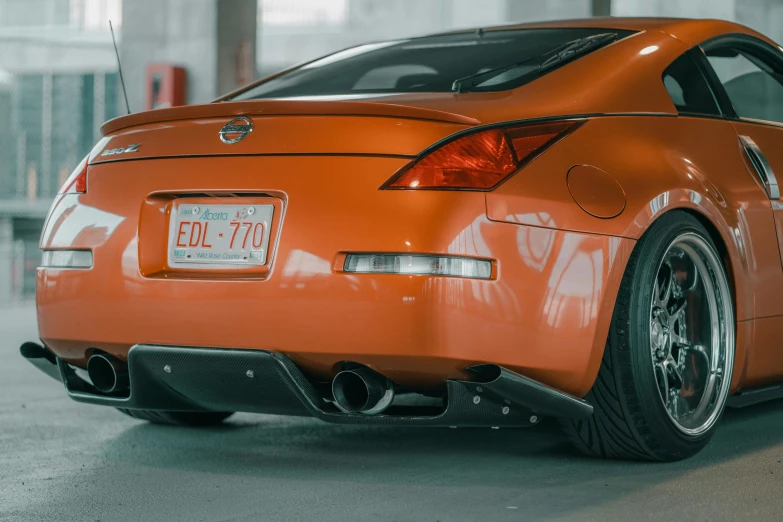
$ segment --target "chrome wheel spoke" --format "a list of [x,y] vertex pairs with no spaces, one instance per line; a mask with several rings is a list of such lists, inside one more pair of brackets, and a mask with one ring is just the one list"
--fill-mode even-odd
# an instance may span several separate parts
[[685,323],[684,314],[685,310],[687,306],[687,301],[683,301],[676,309],[671,315],[670,313],[669,323],[670,327],[675,327],[673,326],[679,323],[681,324]]
[[662,289],[657,277],[655,283],[655,295],[656,303],[661,309],[666,310],[670,298],[672,294],[672,288],[676,283],[674,279],[673,271],[668,263],[663,265],[668,267],[669,272],[667,276],[664,277],[663,287]]
[[681,336],[677,333],[671,330],[669,334],[672,343],[682,347],[689,347],[690,343],[685,338]]
[[682,375],[678,366],[671,355],[663,362],[665,370],[669,373],[673,380],[672,384],[674,389],[678,390],[683,387],[684,381]]
[[659,363],[654,366],[658,371],[660,373],[661,379],[663,385],[662,390],[659,385],[659,390],[661,394],[662,399],[667,410],[669,406],[669,386],[668,377],[666,369],[662,363]]
[[687,305],[687,300],[683,300],[669,318],[670,337],[672,344],[682,347],[688,347],[691,343],[686,339],[685,335],[688,330],[687,325],[687,321],[685,317],[685,312]]

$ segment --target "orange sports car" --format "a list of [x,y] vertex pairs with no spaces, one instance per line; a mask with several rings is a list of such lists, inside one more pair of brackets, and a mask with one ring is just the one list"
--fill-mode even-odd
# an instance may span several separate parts
[[103,125],[103,138],[71,175],[54,202],[41,239],[42,265],[37,274],[37,307],[41,343],[24,343],[21,354],[63,384],[70,397],[154,422],[200,425],[218,423],[236,411],[309,416],[336,423],[400,425],[518,427],[556,416],[581,451],[602,457],[671,460],[692,456],[708,443],[726,406],[742,406],[783,395],[783,245],[783,203],[774,171],[783,172],[783,49],[747,27],[723,21],[607,18],[489,28],[360,45],[284,71],[209,103],[122,116]]

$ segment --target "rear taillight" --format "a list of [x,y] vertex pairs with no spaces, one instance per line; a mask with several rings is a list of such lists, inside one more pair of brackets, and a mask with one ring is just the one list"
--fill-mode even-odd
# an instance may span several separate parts
[[59,192],[60,194],[69,193],[87,193],[87,180],[88,162],[89,156],[84,158],[68,178]]
[[414,161],[401,169],[380,188],[385,189],[476,190],[483,191],[492,190],[518,170],[582,124],[584,120],[565,121],[500,127],[464,134],[426,151]]

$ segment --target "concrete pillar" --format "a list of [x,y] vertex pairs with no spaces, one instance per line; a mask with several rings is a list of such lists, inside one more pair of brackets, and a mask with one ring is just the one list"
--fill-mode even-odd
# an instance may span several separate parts
[[592,0],[592,16],[600,17],[611,16],[611,0]]
[[14,249],[12,220],[7,217],[0,217],[0,308],[7,305],[12,302],[15,298],[13,286],[14,276]]
[[133,0],[122,3],[122,23],[119,46],[120,54],[130,105],[133,112],[143,110],[145,98],[145,68],[148,63],[168,63],[186,68],[187,77],[187,103],[205,103],[253,79],[255,75],[257,0]]
[[256,61],[257,15],[258,4],[256,0],[219,0],[218,5],[217,29],[218,61],[217,91],[215,97],[231,91],[256,79]]

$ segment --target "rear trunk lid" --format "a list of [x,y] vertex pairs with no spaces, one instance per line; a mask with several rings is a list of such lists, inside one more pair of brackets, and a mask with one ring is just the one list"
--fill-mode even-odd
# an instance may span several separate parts
[[[158,110],[124,116],[106,123],[102,129],[105,136],[96,148],[91,164],[113,161],[156,158],[225,155],[283,155],[312,154],[413,156],[442,138],[480,123],[474,117],[421,107],[382,102],[302,100],[265,100],[259,101],[217,103]],[[225,135],[229,140],[221,140],[221,129],[237,118],[233,125],[244,130]]]

